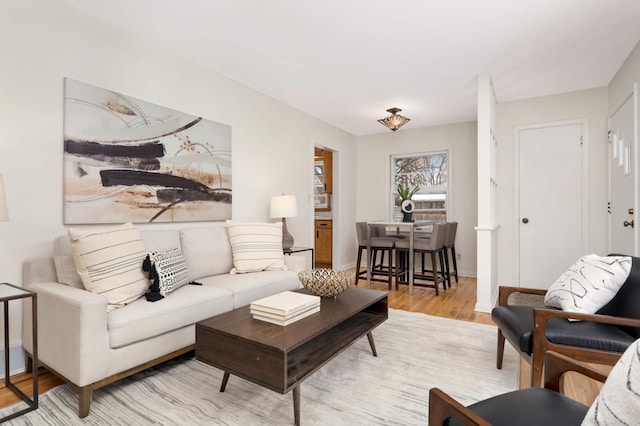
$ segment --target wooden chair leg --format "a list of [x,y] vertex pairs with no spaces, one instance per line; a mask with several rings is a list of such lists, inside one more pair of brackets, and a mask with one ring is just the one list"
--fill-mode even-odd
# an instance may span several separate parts
[[434,283],[435,293],[437,297],[439,295],[438,282],[437,264],[436,257],[436,253],[433,251],[431,251],[431,259],[432,265],[431,263]]
[[458,283],[458,277],[457,262],[456,257],[455,246],[452,246],[451,249],[452,258],[454,274],[456,283]]
[[440,265],[443,278],[443,288],[446,290],[448,283],[448,287],[451,288],[450,277],[449,278],[448,268],[446,268],[445,264],[445,260],[444,256],[445,254],[444,250],[440,250],[438,254],[439,254]]
[[387,259],[388,257],[388,265],[387,269],[388,279],[388,289],[391,290],[393,289],[392,284],[392,250],[394,249],[389,249]]
[[395,273],[395,287],[397,291],[398,289],[400,264],[400,250],[396,249],[395,254],[395,266],[396,264]]
[[361,262],[363,247],[359,246],[358,250],[357,259],[356,269],[355,282],[355,286],[359,285],[358,284],[359,279],[360,275]]
[[448,249],[444,248],[443,253],[445,261],[445,269],[449,288],[451,288],[451,266],[449,260],[449,254]]
[[496,364],[497,369],[502,369],[504,352],[505,338],[500,329],[498,329],[497,343]]

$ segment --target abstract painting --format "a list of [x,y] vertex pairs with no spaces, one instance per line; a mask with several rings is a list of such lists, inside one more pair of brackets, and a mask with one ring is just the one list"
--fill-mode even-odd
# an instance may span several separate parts
[[68,224],[176,222],[195,221],[219,221],[231,219],[232,189],[231,132],[230,126],[163,107],[112,91],[65,78],[64,125],[64,223]]

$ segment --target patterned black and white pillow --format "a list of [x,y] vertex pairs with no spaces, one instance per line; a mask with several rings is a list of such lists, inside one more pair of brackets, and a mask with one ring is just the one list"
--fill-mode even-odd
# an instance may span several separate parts
[[632,260],[627,256],[600,256],[593,254],[585,255],[575,263],[560,277],[553,283],[546,293],[544,301],[546,305],[559,308],[565,311],[593,314],[606,305],[617,293],[629,276]]
[[640,418],[640,340],[636,340],[623,354],[610,373],[598,396],[590,408],[582,424],[583,426],[602,425],[637,425]]
[[180,248],[175,248],[165,251],[157,251],[149,253],[143,264],[143,270],[149,273],[149,279],[151,282],[148,293],[145,295],[148,301],[155,301],[161,299],[182,286],[189,283],[189,275],[186,263],[182,252]]

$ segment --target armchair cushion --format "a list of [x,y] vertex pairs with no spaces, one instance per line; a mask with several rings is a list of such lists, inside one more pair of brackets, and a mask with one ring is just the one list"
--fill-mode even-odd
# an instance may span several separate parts
[[[520,426],[555,425],[579,425],[587,412],[588,407],[562,394],[546,388],[527,388],[492,397],[467,407],[494,426],[506,425],[511,426],[517,423]],[[449,424],[451,426],[463,424],[452,418]],[[518,420],[514,424],[514,419]]]
[[[587,321],[570,321],[564,318],[553,318],[547,323],[545,329],[546,338],[552,343],[573,346],[584,347],[616,352],[623,352],[635,339],[618,326]],[[536,307],[521,305],[508,305],[495,307],[492,312],[492,319],[499,327],[505,337],[516,346],[520,352],[532,354],[533,311]]]
[[579,312],[593,314],[610,302],[627,279],[631,268],[631,258],[626,256],[608,256],[604,257],[591,254],[582,257],[551,285],[545,297],[545,304],[554,307],[571,312]]

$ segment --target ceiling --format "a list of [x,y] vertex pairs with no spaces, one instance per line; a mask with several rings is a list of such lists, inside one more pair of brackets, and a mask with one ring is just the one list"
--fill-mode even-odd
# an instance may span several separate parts
[[476,119],[476,75],[489,74],[494,83],[497,100],[501,102],[606,86],[640,39],[640,0],[628,0],[267,0],[61,0],[131,36],[149,41],[158,48],[199,64],[355,135],[390,132],[376,121],[388,115],[386,109],[398,106],[411,121],[401,130]]

